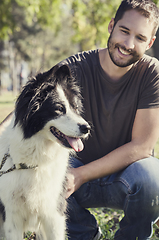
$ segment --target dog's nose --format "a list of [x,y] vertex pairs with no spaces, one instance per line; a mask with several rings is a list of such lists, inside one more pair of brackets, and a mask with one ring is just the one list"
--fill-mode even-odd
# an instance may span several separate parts
[[81,133],[85,134],[89,133],[91,128],[90,127],[89,125],[85,124],[81,125],[79,125],[79,126]]

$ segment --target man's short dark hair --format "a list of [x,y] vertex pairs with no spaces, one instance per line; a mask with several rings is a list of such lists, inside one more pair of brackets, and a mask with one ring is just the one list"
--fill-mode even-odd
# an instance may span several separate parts
[[152,33],[152,37],[156,34],[159,24],[159,10],[156,5],[155,3],[150,0],[123,0],[120,5],[117,11],[114,20],[115,25],[123,16],[125,12],[131,10],[135,10],[137,11],[147,18],[152,19],[154,22],[154,28]]

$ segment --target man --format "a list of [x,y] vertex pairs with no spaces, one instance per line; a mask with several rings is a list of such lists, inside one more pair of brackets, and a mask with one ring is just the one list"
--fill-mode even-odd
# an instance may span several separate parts
[[123,0],[116,14],[115,18],[111,19],[108,28],[110,35],[107,48],[80,53],[65,60],[61,64],[68,63],[79,82],[81,88],[85,110],[84,115],[85,119],[92,124],[92,132],[90,137],[85,143],[85,150],[77,154],[77,159],[71,159],[73,168],[70,169],[68,176],[68,235],[70,240],[95,240],[100,238],[100,233],[95,219],[86,208],[93,207],[105,207],[123,209],[125,215],[120,224],[120,228],[115,235],[115,240],[141,240],[150,239],[152,232],[152,226],[157,220],[159,216],[159,160],[152,156],[153,149],[159,136],[159,61],[144,54],[153,44],[158,26],[159,12],[155,4],[150,0]]
[[152,157],[152,152],[159,135],[159,62],[155,59],[144,55],[145,51],[149,49],[153,44],[158,26],[159,12],[155,4],[150,0],[124,0],[121,4],[116,14],[115,18],[111,20],[108,29],[110,36],[107,48],[98,50],[80,53],[65,60],[60,64],[68,63],[78,80],[81,87],[85,109],[84,113],[85,119],[92,124],[92,130],[90,138],[85,143],[85,149],[77,155],[78,160],[74,158],[71,159],[73,168],[70,169],[68,176],[68,235],[70,240],[96,240],[100,238],[100,232],[95,218],[84,208],[91,207],[105,207],[123,209],[125,215],[120,224],[120,228],[115,235],[115,240],[141,240],[150,239],[152,232],[152,226],[157,220],[159,216],[159,160]]

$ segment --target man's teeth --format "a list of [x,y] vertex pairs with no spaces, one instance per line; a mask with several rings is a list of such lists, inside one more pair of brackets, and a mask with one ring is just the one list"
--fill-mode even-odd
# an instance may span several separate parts
[[130,55],[130,52],[124,51],[123,49],[119,48],[120,52],[125,55]]

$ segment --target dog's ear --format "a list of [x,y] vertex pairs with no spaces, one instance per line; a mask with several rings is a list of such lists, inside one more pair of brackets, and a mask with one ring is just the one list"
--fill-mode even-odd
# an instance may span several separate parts
[[46,79],[53,81],[53,78],[56,82],[56,79],[59,79],[57,80],[65,78],[66,76],[69,77],[71,76],[71,72],[69,67],[67,66],[69,65],[64,64],[66,65],[61,65],[61,67],[58,63],[57,65],[53,66],[51,69],[46,72],[38,74],[36,78],[38,79],[38,83],[41,79],[42,83],[44,81],[46,81]]
[[44,81],[47,79],[48,79],[53,76],[54,76],[56,72],[59,68],[59,66],[57,65],[53,66],[52,68],[45,72],[41,73],[40,73],[35,77],[41,79]]
[[68,65],[64,65],[60,66],[55,72],[54,74],[57,78],[61,77],[60,78],[62,77],[63,78],[67,76],[70,77],[71,73],[70,68],[69,69]]

